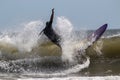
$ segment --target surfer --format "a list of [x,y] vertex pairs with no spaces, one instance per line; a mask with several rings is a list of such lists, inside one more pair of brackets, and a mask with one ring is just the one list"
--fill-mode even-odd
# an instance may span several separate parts
[[53,20],[54,16],[54,8],[52,9],[52,13],[49,21],[46,22],[46,26],[45,27],[39,34],[40,36],[42,32],[54,43],[58,46],[61,47],[60,44],[61,37],[56,33],[52,27]]

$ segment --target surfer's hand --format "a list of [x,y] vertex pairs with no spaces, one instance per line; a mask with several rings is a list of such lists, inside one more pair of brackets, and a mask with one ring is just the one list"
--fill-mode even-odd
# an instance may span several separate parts
[[52,10],[52,13],[54,13],[54,7]]

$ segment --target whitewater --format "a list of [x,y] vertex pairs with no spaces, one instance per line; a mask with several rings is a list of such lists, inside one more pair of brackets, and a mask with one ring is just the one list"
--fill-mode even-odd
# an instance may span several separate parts
[[[0,78],[3,79],[17,79],[22,80],[27,79],[31,80],[38,79],[46,80],[44,79],[57,80],[61,79],[64,80],[80,80],[78,79],[85,80],[114,80],[118,80],[120,79],[119,75],[120,71],[116,71],[115,68],[119,70],[119,65],[120,66],[119,62],[119,58],[120,54],[119,55],[120,49],[120,30],[116,31],[112,30],[113,31],[107,31],[104,35],[100,40],[93,44],[91,42],[87,41],[86,40],[87,36],[93,31],[84,30],[80,30],[78,31],[74,30],[74,26],[73,25],[67,18],[63,17],[58,17],[56,21],[56,24],[53,25],[56,32],[62,36],[62,40],[61,44],[62,46],[62,50],[51,42],[50,41],[43,33],[41,36],[37,36],[45,26],[44,22],[40,21],[33,21],[26,23],[18,30],[17,29],[9,32],[1,32],[0,37]],[[100,69],[101,65],[104,69]],[[89,45],[93,45],[92,46],[88,48]],[[78,51],[79,49],[80,53],[78,55]],[[112,51],[111,49],[112,46]]]

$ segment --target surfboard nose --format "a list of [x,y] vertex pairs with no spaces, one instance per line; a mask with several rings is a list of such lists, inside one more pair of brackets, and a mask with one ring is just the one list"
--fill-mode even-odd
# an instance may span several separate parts
[[105,31],[108,26],[108,24],[104,24],[103,26]]
[[106,30],[108,25],[109,24],[105,24],[103,25],[95,31],[89,36],[88,37],[87,39],[90,41],[92,41],[92,43],[98,40],[103,34]]

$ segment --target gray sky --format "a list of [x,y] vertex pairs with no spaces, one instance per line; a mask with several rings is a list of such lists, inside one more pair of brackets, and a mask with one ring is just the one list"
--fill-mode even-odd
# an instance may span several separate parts
[[45,21],[49,20],[49,17],[51,13],[51,9],[54,8],[55,8],[55,18],[59,16],[64,16],[70,20],[75,27],[75,29],[87,28],[88,29],[95,29],[102,25],[106,23],[108,23],[109,27],[110,30],[110,28],[115,29],[120,29],[120,0],[0,0],[0,29],[6,29],[13,28],[12,26],[18,25],[25,22],[37,20],[41,20]]

